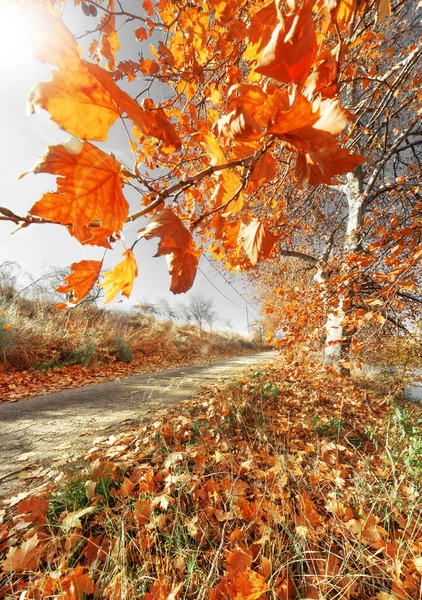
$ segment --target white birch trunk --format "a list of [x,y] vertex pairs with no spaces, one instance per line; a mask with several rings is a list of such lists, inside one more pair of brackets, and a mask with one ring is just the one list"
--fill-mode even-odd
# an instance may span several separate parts
[[[345,241],[344,246],[344,261],[347,255],[356,251],[359,247],[359,231],[363,221],[363,217],[362,172],[359,166],[355,171],[347,174],[347,182],[342,188],[346,196],[348,204],[348,216]],[[343,350],[348,346],[347,341],[344,336],[344,327],[343,323],[346,316],[345,308],[345,303],[347,296],[347,291],[339,299],[338,308],[334,311],[329,311],[327,316],[326,327],[326,338],[324,352],[324,363],[341,370],[341,366],[340,361],[345,358]],[[324,274],[321,269],[316,276],[316,280],[321,284],[325,279]]]

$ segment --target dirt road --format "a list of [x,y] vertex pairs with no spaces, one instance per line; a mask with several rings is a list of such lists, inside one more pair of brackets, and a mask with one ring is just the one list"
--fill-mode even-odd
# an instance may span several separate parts
[[193,396],[196,390],[202,386],[235,377],[238,372],[250,365],[275,358],[276,351],[256,354],[146,375],[130,377],[100,384],[96,384],[36,397],[14,403],[0,404],[0,501],[42,482],[60,465],[90,448],[94,440],[100,436],[108,436],[126,426],[140,423],[151,417],[151,412],[176,404]]

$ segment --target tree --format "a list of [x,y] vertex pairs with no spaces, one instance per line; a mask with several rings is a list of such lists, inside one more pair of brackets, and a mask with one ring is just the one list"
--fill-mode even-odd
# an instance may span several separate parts
[[[30,107],[48,110],[53,120],[76,139],[67,144],[50,147],[34,168],[34,172],[57,175],[57,191],[44,194],[24,217],[0,207],[2,218],[24,226],[53,222],[62,226],[81,243],[109,248],[121,245],[123,225],[149,214],[149,223],[139,231],[139,239],[159,238],[157,256],[166,256],[174,294],[187,291],[194,281],[200,253],[205,249],[230,270],[251,270],[274,255],[298,260],[314,267],[319,287],[300,319],[316,313],[327,323],[326,359],[339,363],[361,321],[397,322],[405,302],[420,303],[418,265],[422,256],[418,150],[422,139],[419,121],[421,48],[413,2],[405,0],[393,6],[390,0],[346,0],[206,1],[198,4],[185,0],[144,0],[136,13],[126,11],[124,1],[73,0],[92,23],[88,61],[57,11],[67,0],[34,0],[24,6],[39,34],[36,57],[57,66],[50,81],[39,84],[29,97]],[[108,303],[120,292],[129,297],[137,271],[134,245],[124,248],[123,259],[102,281]],[[80,302],[99,278],[102,260],[76,262],[60,291],[72,293],[72,305]],[[106,141],[110,126],[121,119],[134,157],[133,166],[123,164],[89,141]],[[129,216],[124,186],[138,190],[141,208]],[[118,62],[115,56],[124,41],[129,48],[135,38],[139,51],[132,59]],[[154,103],[154,95],[164,98]]]
[[[347,358],[352,340],[354,349],[360,350],[366,341],[376,335],[375,324],[380,331],[405,330],[417,317],[422,306],[420,261],[422,257],[421,203],[420,184],[422,136],[420,121],[421,42],[419,18],[410,2],[399,4],[394,11],[386,31],[368,32],[371,12],[353,25],[355,41],[349,51],[349,62],[336,82],[341,94],[357,117],[347,136],[347,146],[364,150],[367,160],[336,185],[304,192],[292,190],[286,218],[285,244],[278,257],[261,269],[261,284],[269,312],[282,315],[293,341],[307,328],[319,333],[321,322],[325,320],[327,335],[325,347],[326,362],[338,363]],[[365,39],[371,40],[364,53],[359,50]],[[278,276],[279,290],[274,289],[273,280]],[[310,303],[313,311],[307,316],[302,313],[309,310]],[[310,273],[320,286],[314,287]],[[287,250],[290,244],[299,251]],[[307,226],[297,227],[302,220]]]
[[215,309],[213,300],[209,298],[206,298],[198,294],[194,295],[190,296],[188,305],[187,303],[184,308],[185,317],[188,322],[193,321],[199,328],[202,331],[205,325],[208,325],[209,329],[212,330],[214,322],[218,319],[218,314]]

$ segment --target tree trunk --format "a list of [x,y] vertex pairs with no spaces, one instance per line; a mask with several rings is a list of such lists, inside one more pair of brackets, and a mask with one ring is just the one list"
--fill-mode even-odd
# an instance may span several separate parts
[[[324,352],[324,363],[333,366],[344,374],[349,374],[349,367],[341,366],[341,361],[348,360],[351,340],[351,333],[346,331],[344,323],[347,313],[345,308],[348,304],[348,286],[346,281],[346,289],[340,297],[337,310],[328,312],[326,324],[326,338]],[[348,204],[348,215],[343,260],[345,266],[348,255],[359,250],[360,244],[359,232],[363,222],[364,210],[362,190],[363,190],[363,180],[362,171],[360,167],[347,175],[347,181],[342,190],[346,196]],[[317,276],[317,281],[322,282],[326,279],[321,271]]]

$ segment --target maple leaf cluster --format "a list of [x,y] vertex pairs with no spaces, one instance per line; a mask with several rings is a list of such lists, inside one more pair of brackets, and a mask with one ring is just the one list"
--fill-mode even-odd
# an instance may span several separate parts
[[[34,45],[37,58],[56,66],[50,81],[37,85],[28,99],[31,110],[46,109],[57,124],[78,140],[49,148],[34,168],[34,173],[50,173],[57,177],[57,191],[45,193],[24,218],[7,215],[18,223],[48,222],[62,225],[81,243],[109,248],[122,241],[123,224],[152,212],[150,223],[140,230],[140,238],[160,237],[157,256],[166,255],[173,293],[185,292],[192,286],[201,252],[214,239],[209,249],[218,258],[223,250],[230,254],[228,266],[247,268],[269,257],[280,237],[271,218],[254,209],[260,204],[272,205],[260,188],[277,178],[280,162],[296,162],[291,174],[300,186],[332,183],[336,176],[352,171],[364,158],[339,145],[338,137],[353,119],[352,113],[341,106],[338,96],[338,78],[347,43],[333,44],[333,39],[347,31],[356,15],[364,13],[367,4],[339,3],[333,8],[321,0],[279,2],[235,3],[208,1],[200,5],[162,0],[155,6],[146,0],[139,15],[127,15],[141,25],[133,33],[140,50],[162,28],[167,35],[149,50],[153,58],[115,62],[122,43],[116,28],[119,17],[126,17],[124,6],[117,12],[114,0],[98,4],[85,0],[81,4],[84,14],[92,18],[102,14],[97,30],[101,36],[88,47],[93,61],[86,60],[76,40],[63,21],[55,5],[63,2],[32,1],[24,4],[39,38]],[[84,261],[72,265],[72,273],[58,290],[67,294],[70,306],[81,301],[97,279],[102,265],[101,261]],[[128,297],[138,272],[133,247],[124,250],[124,260],[104,277],[107,302],[120,292]],[[116,120],[124,122],[135,163],[132,170],[88,141],[104,141]],[[139,102],[116,83],[123,78],[167,86],[168,100],[156,105],[149,97]],[[129,217],[124,187],[135,184],[142,191],[144,207]],[[380,20],[389,12],[389,2],[385,0],[379,10]]]

